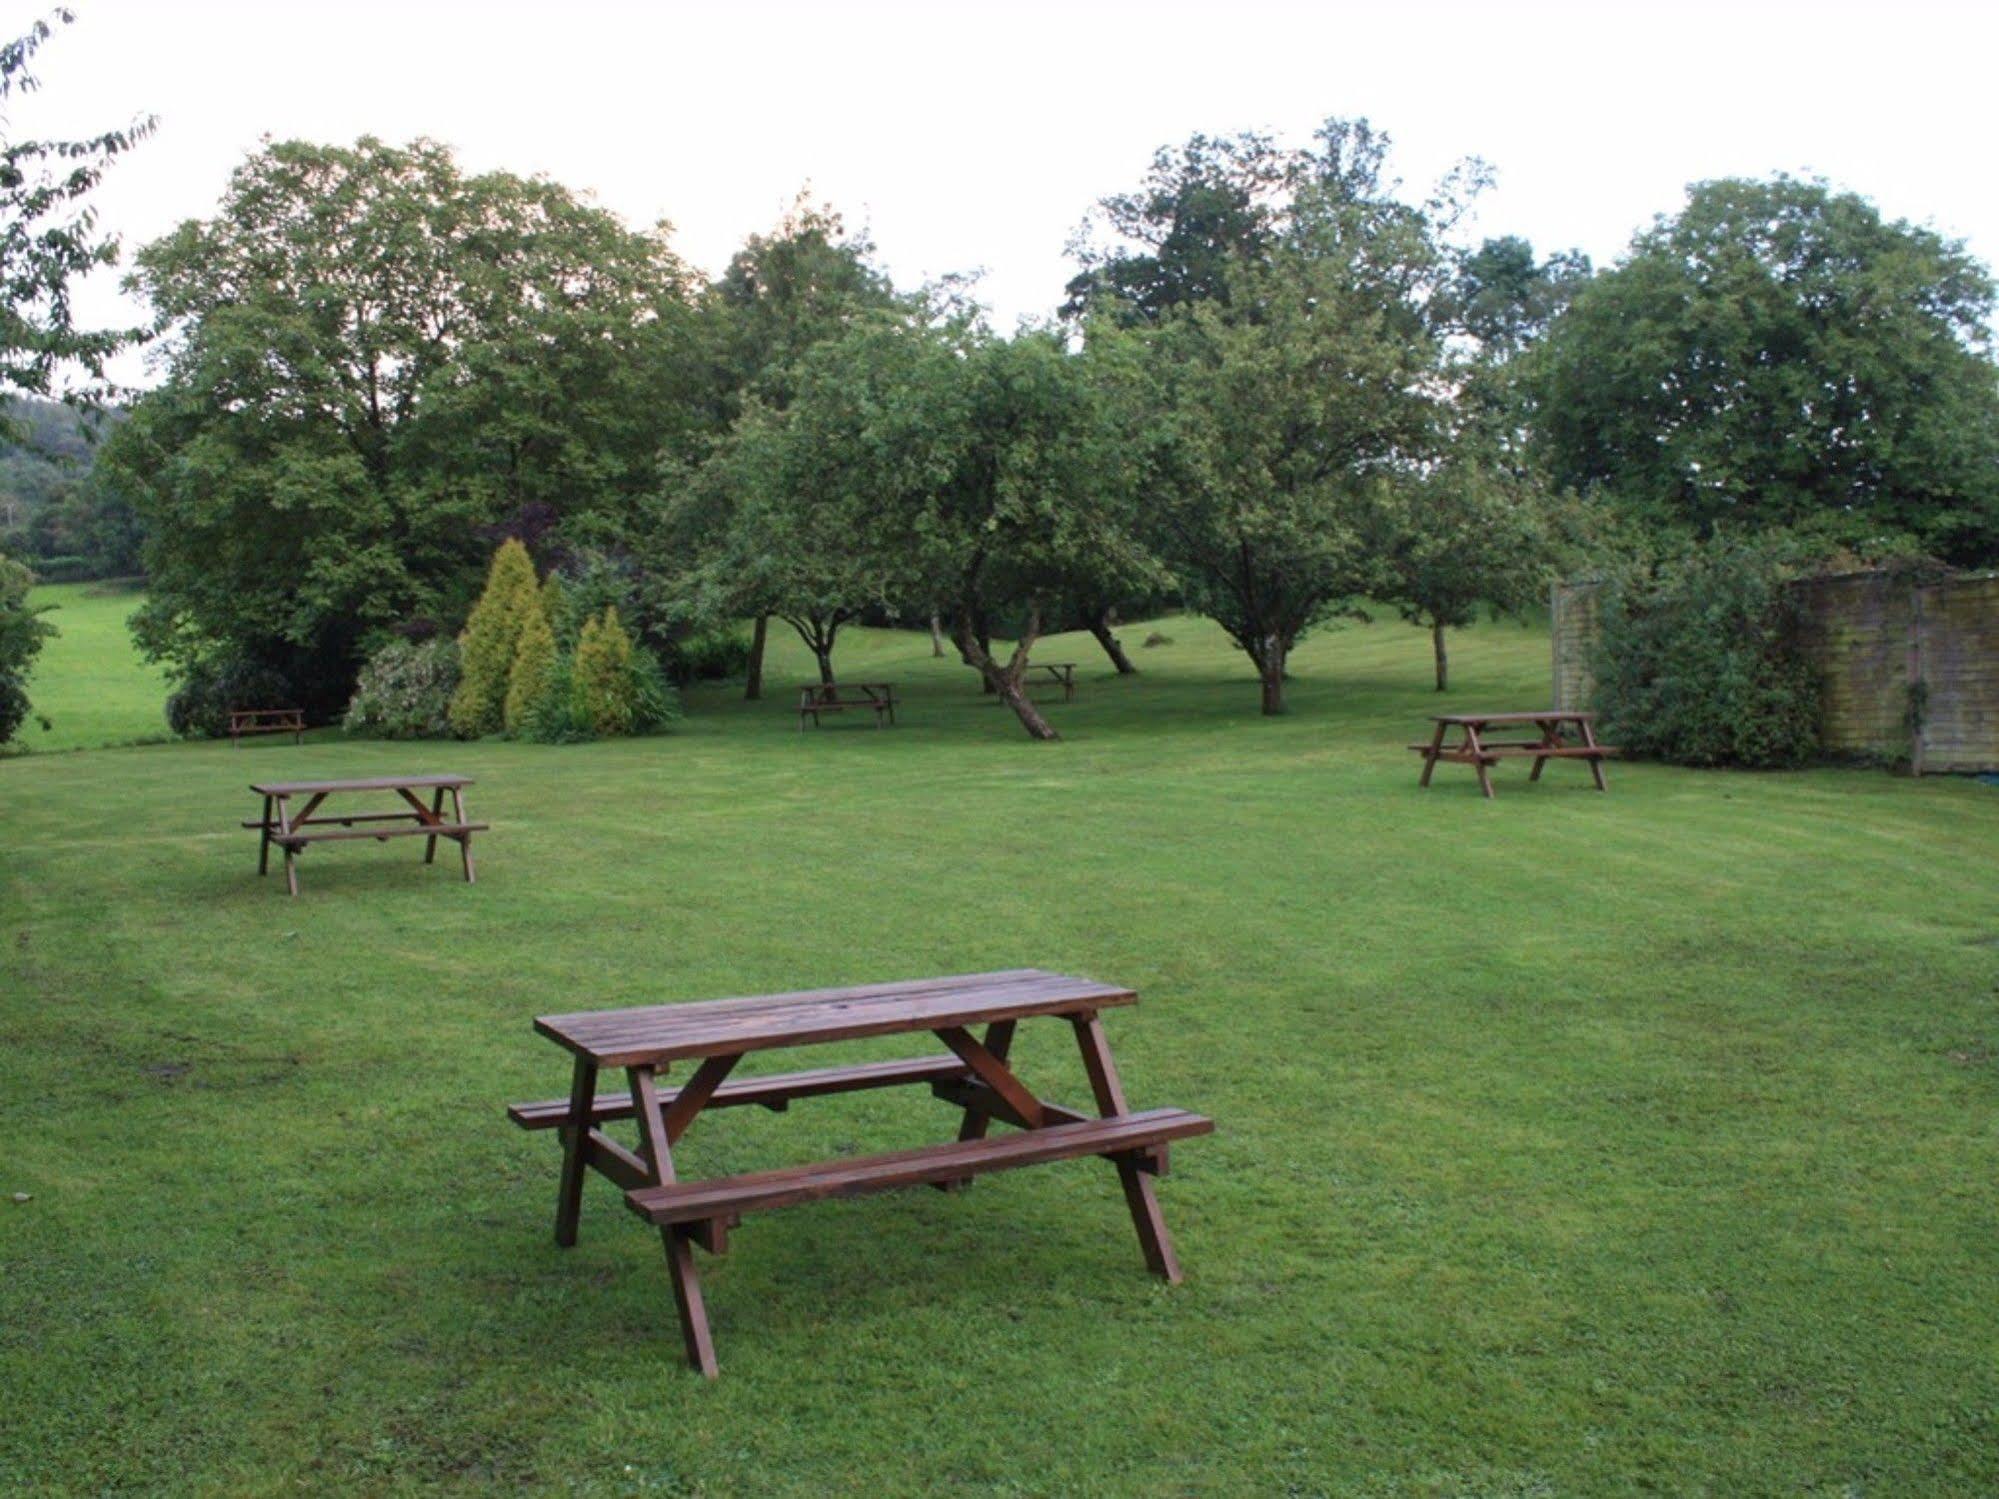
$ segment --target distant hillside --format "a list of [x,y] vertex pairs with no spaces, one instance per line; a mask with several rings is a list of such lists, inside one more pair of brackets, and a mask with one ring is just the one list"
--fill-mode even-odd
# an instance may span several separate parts
[[120,411],[84,412],[60,403],[33,398],[0,397],[0,551],[25,561],[47,581],[70,581],[132,575],[139,571],[142,534],[128,499],[99,478],[94,461],[104,435],[124,417]]

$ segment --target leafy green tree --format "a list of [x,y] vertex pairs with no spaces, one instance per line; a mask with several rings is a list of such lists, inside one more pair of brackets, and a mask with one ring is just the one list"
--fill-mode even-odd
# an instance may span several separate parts
[[1450,291],[1450,313],[1457,324],[1488,356],[1502,360],[1515,354],[1540,337],[1593,273],[1589,257],[1576,250],[1561,252],[1539,260],[1530,241],[1515,235],[1488,240],[1460,259]]
[[[90,398],[104,393],[106,361],[134,338],[130,331],[88,331],[75,326],[70,283],[98,268],[117,263],[117,239],[100,233],[89,199],[110,165],[153,132],[154,121],[148,117],[82,140],[17,139],[9,132],[0,135],[0,322],[0,381],[20,392],[49,395],[57,371],[69,364],[80,368],[88,383],[80,393]],[[61,7],[19,37],[0,46],[0,128],[10,100],[40,87],[29,66],[56,26],[70,24],[75,16]]]
[[523,543],[510,539],[495,552],[486,585],[460,637],[460,682],[451,700],[450,719],[454,732],[467,739],[497,732],[505,725],[509,684],[523,630],[532,618],[544,618],[534,566]]
[[1638,235],[1625,259],[1583,286],[1527,362],[1539,446],[1556,484],[1621,502],[1653,522],[1705,534],[1834,523],[1848,541],[1867,546],[1886,533],[1911,535],[1948,560],[1973,564],[1999,561],[1999,383],[1991,356],[1992,280],[1961,245],[1910,223],[1884,221],[1874,204],[1816,181],[1781,176],[1765,181],[1730,179],[1698,184],[1681,210]]
[[524,735],[531,713],[548,693],[557,663],[556,639],[544,608],[525,611],[507,683],[503,715],[505,728],[509,734]]
[[25,684],[35,657],[55,630],[40,616],[46,611],[28,604],[27,598],[34,581],[33,573],[18,563],[0,554],[0,745],[10,741],[31,712]]
[[546,515],[549,548],[610,528],[655,485],[654,455],[676,428],[678,354],[691,317],[688,278],[659,231],[637,232],[546,180],[461,172],[445,148],[422,140],[402,149],[366,138],[351,147],[272,143],[237,168],[214,218],[189,222],[139,252],[134,282],[153,302],[166,379],[136,405],[105,451],[149,523],[150,596],[137,627],[146,650],[181,667],[218,648],[283,670],[304,700],[344,700],[365,641],[405,617],[461,618],[495,531],[519,531],[524,511]]
[[[765,430],[790,406],[802,361],[813,347],[839,335],[856,318],[896,305],[894,287],[873,261],[874,246],[865,234],[850,233],[839,213],[802,193],[772,232],[749,237],[705,296],[702,309],[720,378],[716,397],[724,424],[741,418]],[[675,490],[655,526],[652,592],[662,597],[664,612],[684,623],[710,625],[722,618],[749,615],[754,623],[744,696],[760,698],[768,620],[775,613],[799,630],[825,670],[845,606],[824,596],[843,592],[837,580],[818,579],[795,544],[760,552],[747,506],[768,510],[777,493],[756,481],[770,471],[754,460],[768,453],[767,431],[752,431],[705,476],[684,467],[668,475]],[[810,531],[815,509],[802,504],[788,533],[794,543]]]
[[1264,260],[1230,265],[1230,295],[1171,311],[1148,327],[1098,335],[1108,375],[1137,424],[1149,464],[1148,535],[1182,580],[1195,607],[1216,620],[1258,668],[1265,714],[1283,712],[1287,657],[1299,638],[1383,581],[1369,529],[1385,492],[1437,455],[1447,350],[1427,305],[1448,268],[1433,219],[1396,203],[1377,185],[1364,193],[1300,203],[1300,227]]
[[1448,687],[1447,630],[1470,625],[1481,608],[1516,613],[1537,604],[1553,575],[1553,546],[1542,497],[1535,485],[1472,457],[1453,457],[1413,480],[1383,490],[1374,546],[1382,561],[1389,593],[1405,620],[1429,628],[1432,638],[1437,692]]
[[[1053,332],[1028,330],[1005,339],[960,316],[937,321],[913,314],[872,318],[805,360],[791,414],[829,469],[848,476],[854,494],[869,497],[854,544],[908,597],[939,600],[961,655],[1038,740],[1059,737],[1025,694],[1024,677],[1033,647],[1082,578],[1144,555],[1130,532],[1129,491],[1105,480],[1113,430],[1081,360]],[[1002,660],[993,650],[988,622],[1003,613],[1024,621],[1012,651]]]
[[614,607],[584,622],[571,667],[572,710],[575,721],[599,737],[613,737],[631,733],[635,725],[633,646]]

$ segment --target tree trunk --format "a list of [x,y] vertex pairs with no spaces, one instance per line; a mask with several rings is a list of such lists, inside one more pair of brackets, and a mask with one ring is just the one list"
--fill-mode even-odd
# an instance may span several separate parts
[[973,625],[965,611],[958,614],[958,644],[961,656],[980,673],[987,691],[997,694],[1013,710],[1030,737],[1044,741],[1058,740],[1060,736],[1029,700],[1022,684],[1031,648],[1040,634],[1039,610],[1030,613],[1025,629],[1008,663],[1002,666],[994,660],[982,637],[983,630]]
[[1262,686],[1262,713],[1268,716],[1282,715],[1285,711],[1284,690],[1286,649],[1280,638],[1275,635],[1267,635],[1262,641],[1258,661]]
[[1440,622],[1434,622],[1432,626],[1432,635],[1435,665],[1435,691],[1442,692],[1447,690],[1448,674],[1448,662],[1445,626]]
[[933,658],[942,658],[947,654],[939,611],[932,608],[929,617],[929,626],[933,650]]
[[832,685],[835,681],[830,648],[822,649],[815,647],[814,653],[817,662],[822,685]]
[[768,615],[759,613],[755,619],[747,667],[745,699],[751,701],[760,700],[762,695],[763,669],[768,627]]
[[[991,636],[989,622],[982,611],[977,618],[976,629],[976,640],[982,657],[989,662],[991,661]],[[982,671],[983,693],[992,694],[998,691],[993,679]]]
[[1089,618],[1089,629],[1105,652],[1120,675],[1137,674],[1138,669],[1131,661],[1110,626],[1110,612],[1106,610],[1093,611]]

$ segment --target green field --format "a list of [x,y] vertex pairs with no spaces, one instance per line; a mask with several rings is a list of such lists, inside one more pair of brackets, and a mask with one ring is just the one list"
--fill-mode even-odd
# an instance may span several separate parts
[[31,752],[161,741],[169,737],[162,709],[168,689],[163,671],[138,659],[125,624],[144,596],[118,583],[45,585],[32,591],[31,604],[54,607],[45,617],[59,632],[42,650],[28,684],[32,708],[51,722],[47,732],[31,721],[16,738]]
[[[764,705],[705,689],[674,736],[579,747],[346,743],[158,746],[0,761],[0,1488],[250,1493],[532,1486],[591,1494],[1476,1495],[1993,1493],[1999,1475],[1999,791],[1843,769],[1761,776],[1614,765],[1607,797],[1574,765],[1502,768],[1489,804],[1460,766],[1419,792],[1409,742],[1433,706],[1424,636],[1394,624],[1331,631],[1300,650],[1290,716],[1260,719],[1253,678],[1207,625],[1174,619],[1138,679],[1111,679],[1086,639],[1054,640],[1039,655],[1083,662],[1079,702],[1049,710],[1066,741],[1035,746],[920,636],[857,632],[841,671],[905,684],[905,724],[798,733],[789,702],[806,662],[787,642]],[[556,1145],[507,1125],[503,1105],[564,1090],[564,1057],[529,1029],[536,1013],[1027,964],[1119,980],[1144,1000],[1106,1018],[1134,1104],[1197,1108],[1219,1131],[1179,1147],[1160,1192],[1188,1277],[1170,1291],[1146,1276],[1111,1172],[1095,1160],[751,1218],[703,1272],[724,1375],[711,1386],[685,1370],[657,1240],[593,1180],[577,1249],[550,1244]],[[426,768],[476,775],[469,810],[490,822],[474,887],[399,842],[313,849],[297,902],[256,876],[248,779]],[[706,1116],[678,1151],[686,1175],[945,1139],[954,1117],[910,1089]],[[1545,703],[1546,637],[1497,625],[1458,642],[1453,706]],[[1026,1023],[1015,1052],[1027,1080],[1072,1103],[1088,1096],[1065,1028]]]

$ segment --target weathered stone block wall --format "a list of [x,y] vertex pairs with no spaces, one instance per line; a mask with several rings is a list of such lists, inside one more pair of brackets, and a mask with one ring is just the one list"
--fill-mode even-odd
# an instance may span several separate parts
[[[1917,773],[1999,771],[1999,574],[1968,575],[1928,582],[1888,572],[1867,572],[1808,579],[1795,584],[1805,622],[1807,648],[1819,665],[1826,683],[1825,753],[1908,763]],[[1586,707],[1592,692],[1588,663],[1601,627],[1597,584],[1585,582],[1557,586],[1551,608],[1554,706],[1564,708]]]

